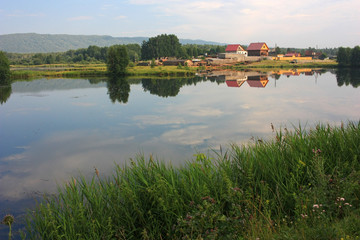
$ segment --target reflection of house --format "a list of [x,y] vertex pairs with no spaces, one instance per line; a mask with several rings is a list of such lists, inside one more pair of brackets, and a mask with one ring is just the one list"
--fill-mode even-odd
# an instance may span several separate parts
[[228,44],[225,50],[226,53],[230,53],[239,54],[247,55],[247,51],[239,44],[230,44],[229,46]]
[[228,87],[239,87],[246,81],[244,80],[226,80],[226,83]]
[[299,76],[301,74],[309,75],[313,75],[314,71],[311,69],[303,68],[305,69],[295,69],[279,70],[271,72],[273,73],[273,74],[291,76],[289,75],[295,76]]
[[252,43],[248,46],[247,51],[248,52],[248,56],[268,56],[269,49],[265,42],[260,42],[262,43]]
[[268,77],[267,75],[259,75],[257,76],[249,76],[247,82],[248,83],[250,87],[259,87],[264,88],[267,84],[269,82]]

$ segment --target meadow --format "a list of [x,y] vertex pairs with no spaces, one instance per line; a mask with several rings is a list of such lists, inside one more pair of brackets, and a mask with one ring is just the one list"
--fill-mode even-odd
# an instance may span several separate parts
[[71,178],[64,186],[59,186],[57,194],[44,196],[35,209],[28,212],[26,230],[22,232],[22,237],[32,239],[360,239],[360,122],[349,122],[338,126],[320,123],[312,127],[297,126],[292,129],[274,129],[274,138],[270,140],[254,139],[246,145],[232,145],[227,149],[206,153],[197,153],[192,160],[181,166],[175,167],[157,160],[152,157],[138,156],[125,166],[115,165],[113,176],[105,176],[95,168],[93,178],[89,180],[82,176]]

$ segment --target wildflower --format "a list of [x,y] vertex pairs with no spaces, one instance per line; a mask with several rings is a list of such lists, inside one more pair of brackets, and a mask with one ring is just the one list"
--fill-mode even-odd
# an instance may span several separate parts
[[314,204],[313,207],[314,208],[319,208],[319,205],[318,204]]
[[340,201],[345,201],[345,198],[340,198]]
[[5,225],[11,226],[14,221],[14,216],[13,216],[9,214],[6,214],[1,223]]

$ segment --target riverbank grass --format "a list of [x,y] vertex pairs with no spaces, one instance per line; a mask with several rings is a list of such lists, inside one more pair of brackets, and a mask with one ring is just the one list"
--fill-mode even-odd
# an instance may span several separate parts
[[[38,77],[94,77],[107,76],[107,68],[105,64],[47,64],[43,65],[34,65],[30,66],[20,65],[15,65],[11,66],[11,79],[30,79]],[[149,66],[129,66],[126,71],[126,75],[131,76],[151,76],[166,77],[170,76],[173,77],[194,76],[197,71],[198,67],[187,67],[165,66],[157,66],[153,67]]]
[[113,176],[103,177],[96,168],[93,178],[89,181],[82,177],[72,179],[65,186],[59,187],[57,195],[45,195],[43,201],[39,203],[36,209],[28,214],[26,237],[33,239],[196,239],[360,239],[360,122],[336,127],[320,124],[311,129],[295,128],[291,131],[285,128],[276,132],[273,140],[255,139],[253,144],[246,146],[233,145],[226,151],[220,150],[207,155],[200,153],[196,154],[194,159],[179,167],[174,167],[155,160],[151,155],[148,160],[141,156],[131,161],[125,166],[116,165]]

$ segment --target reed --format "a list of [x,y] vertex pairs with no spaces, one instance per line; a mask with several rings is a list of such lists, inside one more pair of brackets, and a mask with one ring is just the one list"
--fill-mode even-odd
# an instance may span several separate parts
[[129,164],[124,166],[116,165],[113,176],[103,177],[95,168],[94,176],[90,181],[82,177],[71,179],[66,185],[59,187],[57,195],[46,195],[34,211],[28,213],[26,236],[31,239],[200,239],[339,239],[348,237],[354,239],[360,235],[360,123],[349,122],[346,126],[334,126],[319,124],[312,128],[295,127],[291,132],[285,128],[277,131],[274,139],[267,141],[256,139],[254,144],[240,146],[232,145],[225,151],[219,150],[207,155],[200,153],[196,154],[194,159],[178,167],[164,164],[151,156],[147,159],[140,155],[134,160],[130,159]]

